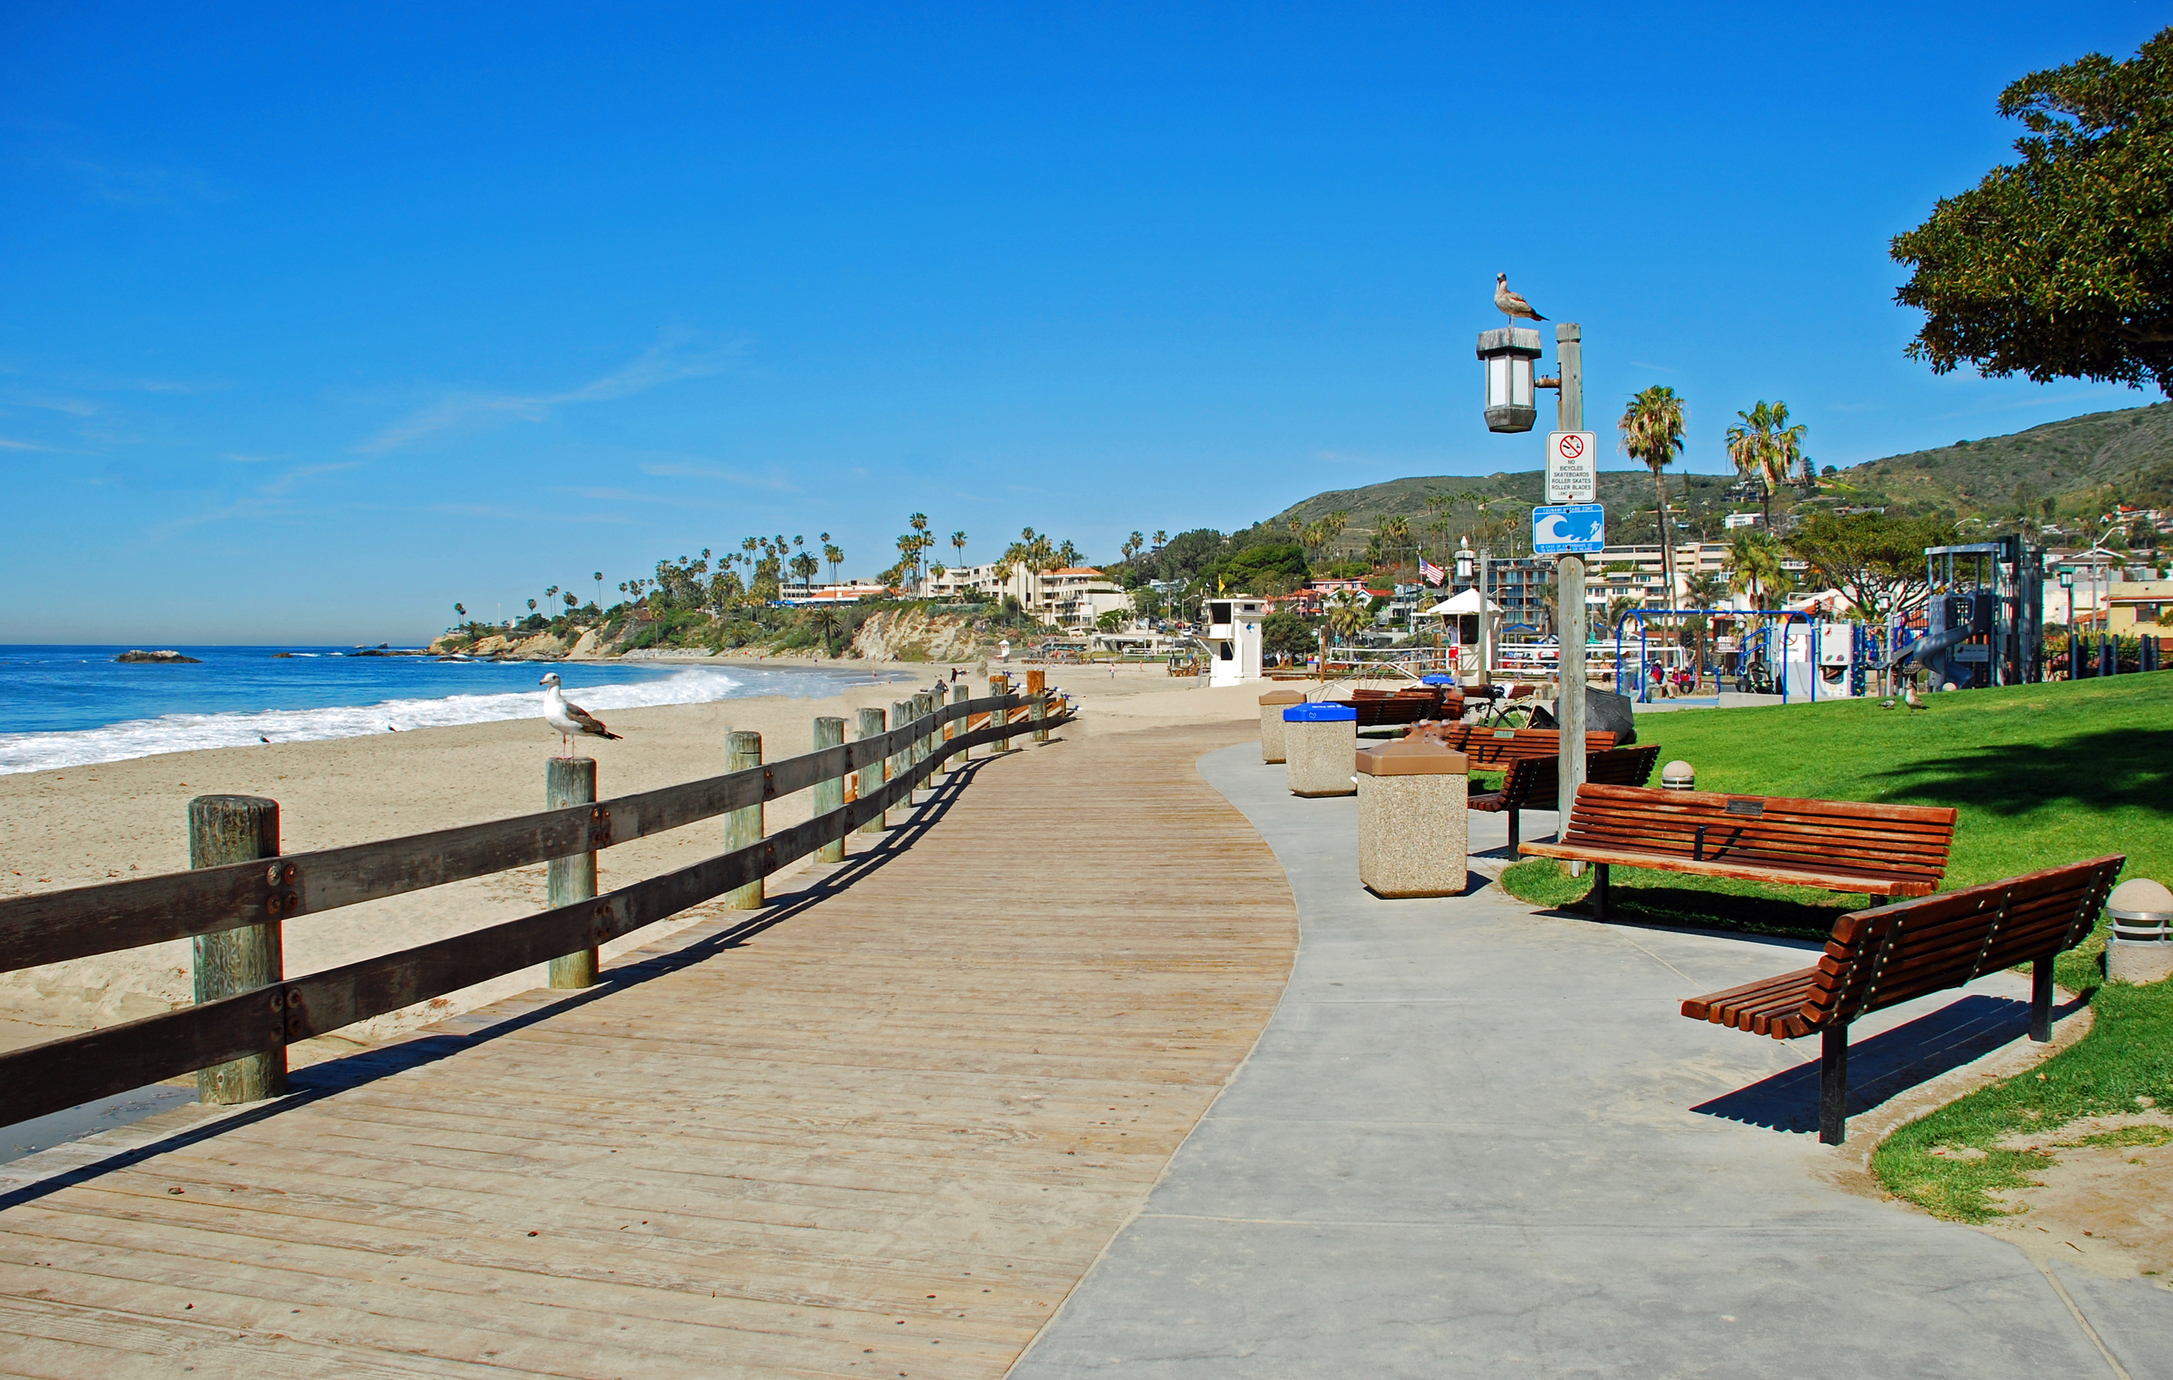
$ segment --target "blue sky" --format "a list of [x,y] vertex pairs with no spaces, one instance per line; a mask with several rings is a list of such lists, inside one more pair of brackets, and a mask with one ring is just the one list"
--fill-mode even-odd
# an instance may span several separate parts
[[1842,464],[2156,398],[2119,387],[1935,376],[1900,355],[1917,321],[1895,305],[1887,240],[2007,156],[2016,131],[1992,110],[2006,81],[2094,50],[2125,58],[2166,20],[2146,5],[1051,7],[106,6],[15,2],[0,9],[0,464],[9,494],[0,641],[405,641],[561,585],[587,591],[750,533],[833,534],[853,575],[880,570],[913,510],[983,560],[1028,524],[1107,559],[1131,529],[1244,526],[1314,492],[1407,475],[1536,468],[1543,437],[1486,433],[1472,348],[1500,270],[1548,316],[1583,323],[1591,417],[1605,425],[1635,388],[1667,382],[1688,399],[1691,469],[1722,470],[1721,430],[1757,398],[1787,400],[1820,462]]

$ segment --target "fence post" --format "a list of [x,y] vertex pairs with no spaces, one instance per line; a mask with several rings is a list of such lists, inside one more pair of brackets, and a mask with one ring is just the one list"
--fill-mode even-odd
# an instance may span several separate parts
[[[990,676],[990,694],[1001,701],[1009,696],[1009,677],[1005,673]],[[1009,711],[1007,706],[1000,704],[990,714],[990,726],[1007,730],[1009,723]],[[1007,752],[1011,748],[1008,736],[997,738],[991,750],[995,752]]]
[[[812,811],[818,816],[840,809],[844,803],[845,775],[841,772],[838,776],[817,781],[812,790]],[[844,741],[845,720],[841,717],[824,716],[814,719],[813,748],[817,751],[842,745]],[[816,860],[825,863],[842,863],[845,859],[845,843],[842,833],[838,839],[820,845]]]
[[[909,772],[916,773],[929,754],[931,745],[930,733],[924,730],[915,735],[907,751],[905,766]],[[922,723],[931,711],[931,694],[925,690],[915,692],[910,701],[911,721],[917,725]],[[920,793],[925,789],[925,783],[916,780],[913,793],[908,797],[908,805],[917,803],[923,798]]]
[[[763,805],[759,802],[754,805],[728,812],[726,823],[726,847],[730,852],[758,843],[763,837]],[[728,770],[735,772],[762,765],[762,743],[760,733],[752,731],[728,732]],[[758,878],[730,891],[727,896],[727,908],[751,910],[763,908],[765,902],[764,879]]]
[[[861,767],[858,774],[857,793],[860,799],[865,800],[877,793],[887,777],[885,763],[871,761]],[[865,742],[881,737],[886,731],[885,711],[871,707],[858,710],[858,740]],[[872,817],[860,827],[859,833],[867,834],[880,834],[884,827],[886,813]]]
[[[893,753],[886,766],[888,780],[895,781],[907,775],[915,759],[918,743],[909,740]],[[891,713],[891,723],[894,730],[906,727],[915,722],[916,700],[909,697],[909,701],[893,702]],[[887,824],[892,820],[887,810],[883,821]],[[910,793],[902,805],[909,807],[911,803]]]
[[1048,703],[1048,695],[1045,689],[1033,690],[1030,705],[1030,715],[1033,726],[1032,740],[1038,744],[1046,744],[1049,740],[1046,722]]
[[[193,938],[194,998],[199,1005],[284,982],[281,922],[276,911],[264,922],[197,936]],[[200,868],[277,858],[279,851],[278,802],[266,798],[234,795],[212,795],[193,798],[188,805],[190,866]],[[226,1106],[285,1094],[287,1069],[283,1004],[275,992],[266,1020],[273,1035],[270,1050],[197,1071],[199,1102]],[[293,908],[292,895],[283,877],[270,894],[281,910]]]
[[[951,699],[954,707],[968,703],[971,696],[971,682],[959,682],[951,687]],[[963,721],[955,719],[945,722],[944,737],[946,741],[953,740],[970,725],[970,719]],[[972,760],[972,750],[968,748],[960,753],[955,760],[962,762]]]
[[[546,758],[546,808],[555,809],[596,802],[597,766],[594,758]],[[547,907],[555,909],[597,896],[596,852],[589,851],[547,861]],[[578,989],[596,985],[600,954],[593,946],[549,960],[549,986],[554,989]]]

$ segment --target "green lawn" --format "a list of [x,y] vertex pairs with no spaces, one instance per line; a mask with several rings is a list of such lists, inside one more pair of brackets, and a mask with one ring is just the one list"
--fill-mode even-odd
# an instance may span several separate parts
[[[1964,886],[2111,852],[2128,855],[2127,876],[2173,877],[2173,672],[1931,695],[1924,710],[1884,709],[1874,700],[1729,710],[1689,710],[1638,718],[1639,741],[1662,745],[1661,761],[1689,760],[1701,789],[1759,794],[1954,806],[1960,814],[1946,885]],[[1614,901],[1626,918],[1769,933],[1824,934],[1834,916],[1868,898],[1718,881],[1633,869],[1614,869]],[[1583,898],[1590,879],[1569,879],[1549,860],[1529,860],[1505,872],[1504,888],[1533,903],[1561,906]],[[2097,940],[2062,963],[2062,983],[2075,988],[2093,986]]]
[[[1638,720],[1639,740],[1662,744],[1661,759],[1691,761],[1701,790],[1954,806],[1960,814],[1946,885],[1964,886],[2108,853],[2127,855],[2125,876],[2173,880],[2173,672],[1935,695],[1923,711],[1889,710],[1872,701],[1644,716]],[[1996,1143],[2013,1132],[2057,1127],[2080,1116],[2173,1105],[2173,983],[2100,989],[2102,930],[2058,963],[2062,986],[2092,995],[2096,1023],[2088,1036],[2031,1074],[1980,1090],[1895,1133],[1876,1151],[1872,1166],[1887,1189],[1943,1216],[1976,1221],[2001,1211],[1988,1192],[2024,1184],[2050,1159],[2042,1152],[1999,1150]],[[1819,937],[1834,916],[1868,898],[1615,868],[1610,902],[1625,920]],[[1532,859],[1505,870],[1504,888],[1536,905],[1576,905],[1589,889],[1589,878],[1570,879],[1551,860]],[[2157,1144],[2157,1131],[2123,1133]]]

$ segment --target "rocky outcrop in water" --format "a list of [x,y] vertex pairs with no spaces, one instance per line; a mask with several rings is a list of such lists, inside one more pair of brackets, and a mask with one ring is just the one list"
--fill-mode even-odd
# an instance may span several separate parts
[[131,650],[112,658],[117,663],[175,664],[201,664],[201,659],[185,655],[175,650],[159,650],[155,651]]

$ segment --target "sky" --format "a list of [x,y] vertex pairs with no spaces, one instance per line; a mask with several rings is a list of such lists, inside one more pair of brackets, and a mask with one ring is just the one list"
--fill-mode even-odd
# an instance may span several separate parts
[[1687,469],[1724,471],[1723,428],[1757,399],[1787,401],[1818,463],[1845,464],[2158,398],[2119,386],[1936,375],[1901,354],[1920,318],[1891,300],[1904,276],[1887,243],[2013,153],[1995,98],[2009,80],[2096,51],[2126,58],[2168,19],[2144,4],[1052,6],[108,5],[0,2],[0,580],[0,642],[414,643],[469,612],[512,615],[551,584],[587,593],[749,534],[832,535],[852,577],[889,566],[908,513],[927,513],[943,559],[989,560],[1029,525],[1107,561],[1131,530],[1238,529],[1316,492],[1395,478],[1538,468],[1544,436],[1487,433],[1475,341],[1499,271],[1546,316],[1583,326],[1588,418],[1618,466],[1611,423],[1632,391],[1664,382],[1688,405]]

